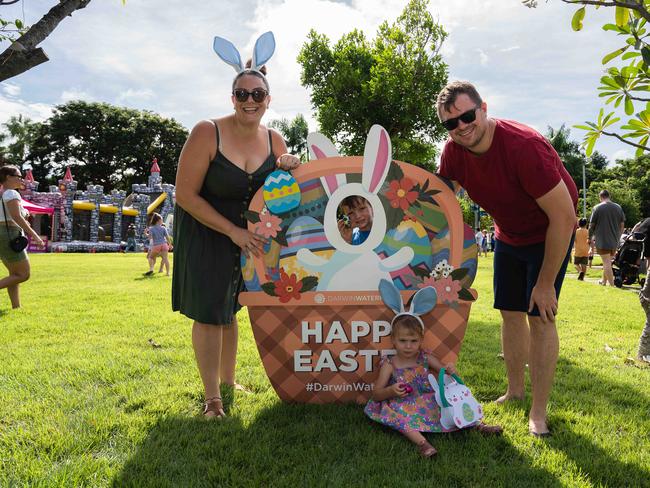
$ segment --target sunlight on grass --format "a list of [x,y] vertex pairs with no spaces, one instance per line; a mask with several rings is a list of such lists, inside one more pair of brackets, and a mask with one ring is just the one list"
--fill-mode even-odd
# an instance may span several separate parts
[[[191,347],[191,321],[170,311],[170,278],[160,275],[142,277],[147,268],[144,254],[84,255],[53,254],[32,256],[33,278],[22,286],[23,309],[11,311],[6,294],[0,295],[0,486],[338,486],[361,485],[398,486],[532,486],[648,486],[650,478],[649,369],[625,360],[635,354],[644,318],[635,291],[606,288],[568,276],[561,297],[558,324],[562,344],[556,382],[550,405],[550,421],[555,435],[544,442],[527,435],[526,413],[531,401],[499,407],[489,402],[505,391],[504,364],[500,358],[499,315],[491,307],[491,257],[480,259],[476,288],[480,298],[473,308],[458,368],[478,399],[484,402],[488,422],[505,425],[503,438],[485,438],[473,432],[430,437],[440,454],[435,460],[422,461],[404,438],[365,419],[360,405],[293,405],[280,403],[270,385],[260,361],[245,310],[241,312],[238,381],[249,387],[253,393],[225,391],[229,417],[221,422],[205,422],[200,416],[202,390]],[[601,270],[593,267],[587,278],[596,280]]]

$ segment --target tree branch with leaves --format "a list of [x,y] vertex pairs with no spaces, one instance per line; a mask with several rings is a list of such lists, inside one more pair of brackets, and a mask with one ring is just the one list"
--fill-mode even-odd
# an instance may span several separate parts
[[[578,31],[582,30],[587,6],[614,8],[614,22],[603,25],[603,31],[614,32],[623,39],[622,46],[605,55],[601,61],[604,66],[616,61],[624,62],[624,66],[607,68],[600,80],[599,97],[605,99],[605,105],[613,105],[614,109],[622,108],[626,116],[634,116],[615,129],[615,125],[622,120],[616,114],[616,110],[606,113],[604,108],[600,109],[596,122],[588,121],[575,127],[586,131],[582,144],[588,156],[592,154],[596,141],[602,136],[613,137],[626,144],[636,148],[637,157],[650,150],[650,98],[647,94],[650,90],[650,45],[647,24],[650,19],[650,1],[646,0],[609,1],[587,0],[561,0],[565,3],[580,6],[573,15],[571,23],[573,30]],[[522,0],[523,5],[533,8],[537,6],[537,0]]]

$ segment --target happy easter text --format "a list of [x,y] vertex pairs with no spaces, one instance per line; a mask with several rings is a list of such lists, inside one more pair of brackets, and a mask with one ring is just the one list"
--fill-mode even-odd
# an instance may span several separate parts
[[[339,372],[354,372],[362,368],[367,372],[373,371],[373,359],[382,356],[390,356],[396,354],[394,349],[381,350],[377,349],[343,349],[336,358],[330,350],[323,350],[314,357],[314,351],[307,349],[294,350],[294,372],[319,372],[324,371]],[[371,337],[371,341],[378,344],[382,337],[390,335],[390,324],[385,321],[374,321],[370,323],[363,321],[351,321],[348,334],[340,321],[333,321],[325,334],[323,321],[315,321],[312,326],[309,321],[301,321],[301,339],[303,344],[315,343],[320,344],[330,344],[336,341],[346,344],[354,344],[359,343],[361,338]]]

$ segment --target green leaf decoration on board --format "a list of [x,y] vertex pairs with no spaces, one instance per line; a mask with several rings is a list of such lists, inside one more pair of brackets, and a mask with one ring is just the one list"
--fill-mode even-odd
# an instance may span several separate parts
[[268,282],[261,285],[263,291],[267,294],[271,296],[277,296],[275,292],[275,284],[271,282]]
[[260,220],[259,214],[256,212],[250,211],[248,210],[244,212],[244,215],[245,219],[254,224],[254,223],[258,223]]
[[318,284],[318,278],[314,276],[306,276],[301,279],[302,284],[301,293],[315,289]]
[[473,295],[467,290],[467,289],[463,288],[458,292],[458,298],[467,301],[474,301],[475,299]]

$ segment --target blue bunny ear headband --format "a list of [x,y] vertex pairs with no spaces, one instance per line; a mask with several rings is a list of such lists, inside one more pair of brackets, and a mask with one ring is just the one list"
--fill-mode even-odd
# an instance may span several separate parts
[[[259,70],[272,56],[275,50],[275,40],[272,32],[268,31],[260,36],[257,40],[254,47],[251,66],[248,70],[256,71],[264,76]],[[247,70],[244,66],[239,52],[235,46],[228,40],[219,36],[215,36],[213,44],[213,48],[217,55],[226,63],[234,68],[237,73]]]
[[379,285],[379,291],[385,305],[389,307],[396,314],[391,323],[391,329],[397,317],[408,315],[415,317],[418,320],[424,332],[424,324],[420,316],[429,312],[436,306],[437,300],[437,292],[433,287],[428,286],[417,291],[413,296],[410,305],[409,310],[405,310],[401,295],[399,291],[391,281],[382,278]]

